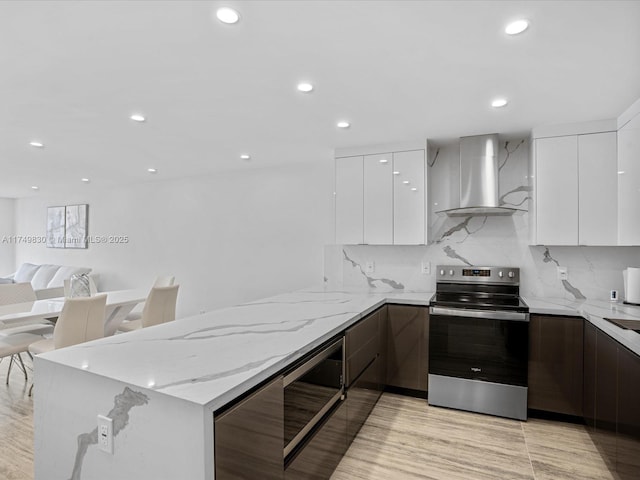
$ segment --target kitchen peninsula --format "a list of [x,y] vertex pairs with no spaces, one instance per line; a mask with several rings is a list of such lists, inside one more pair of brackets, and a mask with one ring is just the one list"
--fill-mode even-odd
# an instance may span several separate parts
[[[321,288],[299,291],[175,321],[164,325],[99,340],[36,357],[35,422],[35,478],[176,478],[209,479],[214,477],[214,413],[287,367],[386,303],[427,306],[431,296],[430,292],[377,293],[325,291]],[[640,356],[640,335],[619,328],[601,319],[607,315],[640,320],[640,308],[602,302],[573,303],[527,299],[533,313],[582,316],[593,325],[636,354]],[[99,414],[113,418],[114,454],[99,451],[96,419]]]

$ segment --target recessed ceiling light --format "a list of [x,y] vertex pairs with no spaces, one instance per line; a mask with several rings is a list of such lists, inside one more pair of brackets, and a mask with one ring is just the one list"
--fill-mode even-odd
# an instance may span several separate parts
[[510,23],[505,27],[505,32],[509,35],[516,35],[523,32],[527,29],[529,25],[528,21],[524,19],[520,19]]
[[81,181],[85,183],[89,183],[90,181],[90,179],[88,178],[81,178]]
[[393,171],[393,175],[398,175],[401,173],[398,171]]
[[408,185],[410,182],[407,180],[403,181],[403,184]]
[[146,120],[146,119],[143,115],[139,114],[134,114],[130,116],[130,119],[137,122],[145,122]]
[[36,141],[31,141],[29,144],[34,147],[39,148],[44,148],[44,144],[40,142]]
[[309,93],[313,91],[314,87],[313,85],[309,83],[303,82],[304,83],[299,83],[297,86],[297,90],[304,93]]
[[379,163],[385,164],[388,163],[388,160],[386,159],[381,159],[380,158]]
[[31,189],[35,190],[39,190],[39,187],[34,185],[35,186],[31,186]]
[[412,187],[411,190],[412,191],[417,191],[417,188],[416,187]]
[[625,171],[618,171],[617,173],[620,175],[625,174]]
[[345,129],[350,127],[350,123],[346,121],[340,121],[337,123],[337,127],[340,128]]
[[240,155],[240,158],[244,160],[248,160],[252,157],[251,156],[247,154],[244,154]]
[[503,98],[499,98],[492,101],[491,106],[495,108],[498,108],[506,106],[508,102],[507,100]]
[[222,22],[226,24],[234,24],[238,22],[240,18],[239,13],[235,10],[231,8],[227,7],[220,7],[216,12],[216,17]]
[[157,173],[157,169],[153,168],[148,168],[147,170],[148,172],[153,174]]

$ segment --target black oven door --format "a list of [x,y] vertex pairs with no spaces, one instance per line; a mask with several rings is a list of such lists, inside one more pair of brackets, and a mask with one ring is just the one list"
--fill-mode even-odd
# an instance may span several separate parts
[[527,387],[529,314],[521,312],[493,311],[462,309],[439,307],[430,307],[429,347],[429,373],[437,375]]

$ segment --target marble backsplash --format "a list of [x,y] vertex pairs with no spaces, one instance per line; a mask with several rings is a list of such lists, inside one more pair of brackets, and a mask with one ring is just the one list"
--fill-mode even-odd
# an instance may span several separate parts
[[[457,146],[447,146],[431,152],[429,169],[430,209],[430,245],[403,246],[389,245],[329,245],[325,247],[325,268],[324,281],[327,288],[380,290],[435,291],[436,266],[442,264],[488,266],[494,265],[520,267],[521,271],[521,295],[553,298],[609,300],[610,290],[619,290],[619,297],[623,299],[623,282],[622,271],[629,266],[640,266],[640,247],[583,247],[529,246],[529,213],[510,216],[473,216],[452,218],[438,215],[434,211],[455,207],[459,193],[456,184]],[[529,194],[527,173],[528,161],[528,146],[525,140],[502,141],[499,159],[500,171],[500,203],[527,209]],[[558,265],[568,269],[568,278],[560,281],[557,272]],[[429,274],[422,274],[422,264],[429,262],[431,270]],[[367,273],[366,264],[374,262],[374,273]]]

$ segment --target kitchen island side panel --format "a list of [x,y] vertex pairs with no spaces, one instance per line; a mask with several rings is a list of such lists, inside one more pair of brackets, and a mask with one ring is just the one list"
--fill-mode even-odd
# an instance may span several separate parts
[[[90,373],[90,364],[86,370],[75,369],[35,357],[34,423],[37,427],[34,432],[35,480],[67,479],[74,480],[110,480],[115,478],[194,479],[213,479],[213,451],[212,446],[213,428],[212,415],[202,406],[180,400],[146,389],[135,387]],[[98,448],[97,414],[105,415],[113,419],[113,454],[105,453]]]

